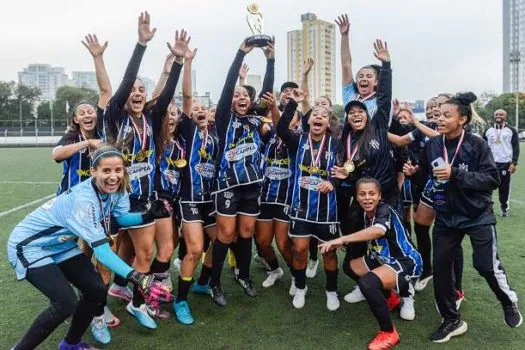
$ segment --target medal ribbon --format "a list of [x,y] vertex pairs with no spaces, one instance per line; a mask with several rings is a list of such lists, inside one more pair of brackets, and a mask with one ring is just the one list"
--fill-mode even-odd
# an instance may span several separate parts
[[145,150],[146,146],[146,142],[148,131],[148,124],[144,116],[145,115],[142,115],[143,127],[143,131],[141,134],[140,130],[135,122],[133,117],[130,117],[130,118],[135,129],[139,137],[139,142],[142,150]]
[[[501,142],[501,134],[505,126],[504,122],[499,129],[496,123],[494,126],[495,130],[496,142]],[[499,133],[498,131],[499,130]]]
[[314,160],[314,151],[312,139],[310,134],[309,133],[308,138],[309,146],[311,155],[311,159],[313,163],[312,165],[315,167],[319,167],[320,160],[321,156],[321,152],[324,146],[324,145],[326,138],[326,134],[324,135],[318,150],[317,156],[316,156]]
[[[110,229],[111,227],[111,215],[108,215],[107,219],[106,221],[106,217],[103,205],[103,201],[100,194],[97,189],[95,191],[97,194],[98,199],[102,217],[103,221],[103,225],[106,236],[112,241]],[[110,201],[110,213],[111,211],[111,195],[108,194],[108,201]]]
[[374,90],[374,92],[366,97],[362,98],[364,97],[359,96],[358,101],[363,102],[364,102],[371,99],[375,97],[376,92]]
[[178,140],[174,139],[173,140],[177,148],[180,152],[181,153],[181,157],[178,159],[185,159],[186,155],[186,151],[185,150],[181,145]]
[[201,146],[200,150],[200,154],[205,154],[207,146],[208,136],[208,130],[206,127],[205,132],[203,130],[203,137]]
[[349,161],[353,161],[358,149],[358,145],[357,143],[355,144],[353,149],[352,152],[350,151],[351,145],[351,135],[349,134],[346,141],[347,155],[347,160]]
[[445,142],[445,135],[443,135],[443,158],[446,164],[448,164],[452,165],[453,164],[455,159],[462,144],[464,139],[465,131],[466,130],[462,130],[462,135],[461,133],[460,139],[457,146],[453,157],[451,162],[449,163],[448,158],[448,153],[446,149]]

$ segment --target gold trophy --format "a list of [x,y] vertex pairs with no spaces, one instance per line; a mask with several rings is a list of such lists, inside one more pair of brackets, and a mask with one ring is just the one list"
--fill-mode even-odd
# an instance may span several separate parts
[[272,37],[262,34],[263,30],[264,22],[263,17],[260,11],[259,5],[257,3],[253,3],[247,6],[248,13],[246,17],[249,26],[253,34],[253,36],[247,38],[246,43],[251,46],[264,47],[268,45],[268,43],[272,41]]

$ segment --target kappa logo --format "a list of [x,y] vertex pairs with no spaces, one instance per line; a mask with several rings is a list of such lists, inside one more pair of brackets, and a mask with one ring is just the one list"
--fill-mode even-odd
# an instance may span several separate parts
[[377,150],[379,150],[379,146],[380,146],[379,142],[377,140],[373,139],[372,141],[371,139],[369,143],[370,147],[371,147]]
[[333,152],[331,151],[326,151],[325,155],[325,159],[328,160],[330,160],[332,158],[333,154]]
[[304,151],[305,150],[309,150],[309,148],[310,148],[308,144],[305,143],[303,146]]
[[469,171],[468,168],[469,170],[468,164],[462,163],[458,165],[459,169],[463,170],[467,172]]
[[236,121],[237,122],[233,122],[232,125],[232,127],[235,129],[239,128],[241,125],[241,123],[240,123]]
[[223,198],[229,199],[233,198],[234,194],[234,193],[229,191],[225,191],[223,195],[225,197]]

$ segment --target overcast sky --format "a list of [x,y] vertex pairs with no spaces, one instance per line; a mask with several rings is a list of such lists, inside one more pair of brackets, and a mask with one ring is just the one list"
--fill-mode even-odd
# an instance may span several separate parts
[[[348,13],[351,21],[351,46],[355,68],[373,62],[372,43],[376,37],[386,40],[391,51],[394,83],[394,96],[404,100],[425,99],[444,91],[454,92],[464,90],[502,92],[502,5],[500,0],[266,0],[258,0],[265,19],[265,33],[276,36],[276,88],[286,79],[286,32],[301,28],[300,15],[307,12],[315,13],[320,20],[333,21],[339,13]],[[250,34],[246,21],[246,5],[251,1],[235,0],[77,0],[73,1],[65,0],[7,0],[2,7],[1,31],[3,35],[1,53],[0,80],[17,80],[17,72],[31,63],[44,63],[64,67],[69,74],[74,70],[94,70],[91,57],[80,41],[86,33],[96,33],[100,40],[109,40],[109,46],[105,54],[106,65],[114,88],[119,84],[137,38],[137,15],[147,9],[152,17],[152,24],[159,30],[148,46],[139,74],[156,80],[168,51],[166,41],[172,39],[176,28],[186,28],[192,36],[191,46],[200,48],[194,64],[197,74],[197,88],[199,92],[211,91],[213,99],[217,101],[228,69],[241,40]],[[254,50],[246,59],[254,74],[264,74],[264,56],[260,50]],[[337,28],[337,101],[341,102],[340,83],[340,36]]]

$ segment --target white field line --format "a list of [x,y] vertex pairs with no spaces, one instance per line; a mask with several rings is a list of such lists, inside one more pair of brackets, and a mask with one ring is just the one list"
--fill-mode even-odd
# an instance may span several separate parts
[[51,198],[55,196],[55,194],[51,194],[51,195],[46,196],[28,203],[22,205],[8,210],[6,211],[0,212],[0,217],[2,217],[17,211],[33,205],[43,201]]
[[58,184],[58,182],[52,181],[54,182],[48,181],[0,181],[0,184]]

